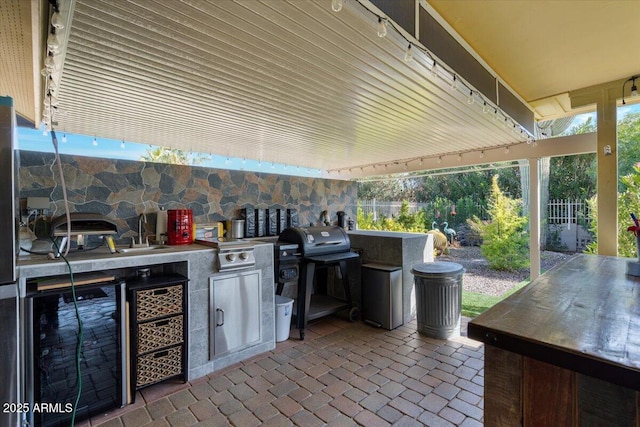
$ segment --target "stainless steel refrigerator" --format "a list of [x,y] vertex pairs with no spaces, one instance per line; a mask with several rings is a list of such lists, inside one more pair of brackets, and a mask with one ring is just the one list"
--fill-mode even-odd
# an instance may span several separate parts
[[[18,188],[17,175],[18,171],[16,118],[12,97],[0,97],[0,229],[2,233],[0,237],[0,343],[0,378],[2,382],[0,389],[0,402],[6,404],[19,403],[18,394],[19,371],[18,364],[18,296],[16,280],[16,264],[17,206]],[[0,426],[19,426],[18,413],[7,408],[0,412]]]

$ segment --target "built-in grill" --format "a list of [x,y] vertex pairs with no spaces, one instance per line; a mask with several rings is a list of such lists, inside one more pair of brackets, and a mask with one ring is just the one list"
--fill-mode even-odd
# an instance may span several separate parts
[[232,241],[220,241],[213,239],[196,239],[195,243],[213,247],[218,249],[216,256],[216,267],[219,272],[232,271],[251,268],[255,266],[254,246],[251,242],[238,240]]
[[[344,310],[349,310],[349,317],[352,321],[358,318],[358,308],[353,307],[349,282],[347,266],[347,261],[357,259],[360,255],[351,251],[349,236],[343,228],[337,227],[293,227],[283,230],[279,236],[277,245],[291,244],[296,245],[300,258],[299,262],[300,271],[297,283],[297,297],[294,312],[296,316],[296,326],[300,333],[300,338],[304,340],[304,331],[308,321]],[[327,267],[339,267],[339,276],[342,280],[345,298],[340,299],[327,295]]]

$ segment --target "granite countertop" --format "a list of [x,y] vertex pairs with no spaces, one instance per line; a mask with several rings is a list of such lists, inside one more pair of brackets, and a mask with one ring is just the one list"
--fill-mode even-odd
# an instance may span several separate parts
[[493,346],[634,389],[640,389],[640,278],[626,275],[626,264],[631,259],[580,254],[550,270],[516,293],[496,305],[470,322],[468,328],[468,337]]
[[[160,249],[154,249],[146,251],[125,253],[111,253],[106,247],[102,247],[92,250],[69,253],[66,258],[71,264],[88,261],[109,260],[118,260],[137,259],[164,255],[173,254],[181,254],[196,251],[213,251],[213,248],[196,244],[184,245],[167,246]],[[46,264],[45,265],[65,264],[64,258],[59,257],[52,260],[48,259],[47,255],[22,255],[17,258],[17,265],[19,270],[27,267]]]
[[392,231],[374,230],[352,230],[347,232],[350,235],[374,236],[377,237],[403,238],[404,239],[409,238],[424,237],[428,235],[425,233],[401,232]]

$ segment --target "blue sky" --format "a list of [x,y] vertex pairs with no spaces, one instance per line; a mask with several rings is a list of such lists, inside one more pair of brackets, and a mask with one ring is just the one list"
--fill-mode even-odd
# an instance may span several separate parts
[[[97,145],[94,145],[94,137],[75,134],[67,134],[56,130],[60,154],[77,155],[105,158],[124,159],[137,161],[146,154],[148,149],[157,147],[152,145],[129,142],[118,140],[95,138]],[[249,160],[212,155],[206,154],[210,158],[196,165],[200,166],[223,169],[242,170],[298,176],[308,176],[317,177],[323,175],[321,170],[274,163],[267,163]],[[54,150],[50,132],[45,134],[40,130],[18,127],[18,145],[21,150],[44,152],[52,153]]]

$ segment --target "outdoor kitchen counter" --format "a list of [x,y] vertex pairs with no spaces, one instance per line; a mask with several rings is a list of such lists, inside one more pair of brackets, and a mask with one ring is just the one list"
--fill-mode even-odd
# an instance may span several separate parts
[[627,258],[586,255],[577,255],[544,274],[523,289],[499,303],[469,323],[467,336],[485,343],[485,408],[484,421],[486,426],[511,425],[617,425],[639,425],[640,379],[640,279],[625,274]]
[[[210,278],[218,274],[215,258],[218,250],[211,247],[197,244],[170,246],[166,248],[135,253],[111,254],[106,247],[82,253],[72,253],[67,258],[75,274],[105,271],[112,272],[118,279],[127,278],[138,268],[149,267],[154,271],[178,273],[188,278],[188,354],[187,380],[191,381],[230,365],[273,349],[275,345],[275,317],[273,265],[273,244],[255,241],[251,243],[254,247],[256,263],[253,269],[261,271],[261,340],[256,344],[238,351],[230,352],[221,357],[211,358],[209,354],[209,312]],[[63,259],[48,260],[46,256],[40,255],[18,257],[18,279],[20,296],[25,298],[28,279],[48,276],[69,275],[68,268]]]

